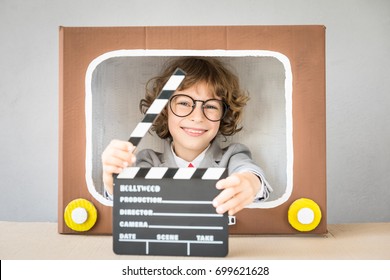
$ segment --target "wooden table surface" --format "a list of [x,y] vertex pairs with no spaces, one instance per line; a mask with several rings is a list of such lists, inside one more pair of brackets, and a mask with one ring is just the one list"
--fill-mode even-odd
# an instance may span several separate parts
[[[390,223],[369,223],[365,224],[328,224],[328,233],[324,235],[277,235],[233,236],[229,237],[229,253],[226,259],[266,259],[270,260],[291,259],[305,260],[310,259],[318,260],[345,259],[354,260],[358,259],[367,260],[375,259],[390,260]],[[116,255],[112,249],[112,236],[105,236],[58,234],[56,223],[42,223],[10,222],[0,221],[0,259],[4,260],[37,259],[72,260],[77,259],[96,260],[103,259],[112,260],[143,259],[149,260],[158,259],[205,259],[197,257],[136,256],[132,255]]]

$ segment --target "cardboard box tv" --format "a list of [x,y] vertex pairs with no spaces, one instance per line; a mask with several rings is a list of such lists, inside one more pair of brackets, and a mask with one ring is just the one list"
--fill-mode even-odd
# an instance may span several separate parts
[[[234,142],[241,142],[249,147],[255,160],[263,169],[274,191],[268,201],[249,206],[235,216],[236,224],[228,226],[230,234],[281,234],[312,233],[321,234],[327,232],[326,199],[325,36],[325,28],[321,26],[179,26],[175,27],[60,27],[60,52],[59,181],[58,231],[62,233],[112,234],[112,202],[103,197],[101,153],[112,138],[128,140],[131,132],[142,117],[138,109],[138,101],[143,97],[146,82],[158,73],[167,61],[179,56],[209,56],[218,58],[239,77],[241,86],[249,93],[250,99],[245,111],[242,131],[225,142],[221,141],[222,146]],[[147,135],[139,148],[151,148],[161,151],[161,141],[156,135]],[[68,225],[76,221],[75,228]]]

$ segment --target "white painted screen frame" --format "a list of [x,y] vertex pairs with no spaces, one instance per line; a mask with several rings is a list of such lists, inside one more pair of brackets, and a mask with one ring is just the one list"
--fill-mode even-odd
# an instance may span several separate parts
[[188,56],[228,57],[271,57],[276,59],[281,62],[285,71],[284,91],[285,95],[286,133],[286,171],[287,179],[285,191],[280,197],[274,200],[260,203],[252,203],[245,208],[256,208],[263,209],[274,208],[282,204],[288,200],[292,193],[293,189],[293,164],[294,160],[293,137],[292,92],[292,73],[290,61],[286,56],[279,52],[260,50],[144,50],[118,50],[105,53],[92,60],[87,69],[85,80],[85,108],[86,130],[86,152],[85,165],[86,171],[85,175],[88,190],[95,199],[104,205],[112,207],[113,203],[98,193],[94,185],[92,174],[92,161],[93,157],[92,138],[92,101],[93,97],[92,88],[92,83],[93,73],[98,66],[106,60],[116,57],[140,57],[167,56],[171,57]]

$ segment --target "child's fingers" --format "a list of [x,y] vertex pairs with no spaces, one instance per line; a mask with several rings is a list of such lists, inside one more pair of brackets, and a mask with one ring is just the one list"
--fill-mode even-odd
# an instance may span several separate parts
[[232,175],[224,179],[218,181],[216,185],[216,188],[219,189],[224,189],[236,186],[240,184],[240,178],[234,175]]
[[251,196],[248,196],[248,193],[242,192],[240,194],[233,198],[232,204],[228,205],[228,213],[229,215],[233,215],[238,212],[244,208],[249,204],[253,201],[252,200]]
[[217,182],[216,186],[218,189],[222,189],[222,190],[213,201],[213,206],[217,208],[218,207],[230,200],[236,196],[243,191],[240,179],[237,176],[233,175],[228,177]]
[[102,154],[102,158],[107,157],[115,156],[124,160],[128,159],[134,152],[136,148],[135,146],[128,142],[119,140],[112,140],[110,143],[103,152]]
[[117,174],[121,173],[126,166],[116,165],[112,165],[106,164],[104,165],[103,166],[103,171],[105,174],[109,174],[111,177],[113,173]]
[[213,201],[213,206],[216,207],[217,207],[225,203],[229,200],[233,198],[238,192],[239,191],[235,188],[228,188],[226,189],[225,189],[216,196]]
[[119,160],[123,162],[124,163],[130,164],[130,165],[134,163],[135,161],[135,157],[131,152],[120,150],[113,150],[109,156],[106,158],[109,159],[114,158]]
[[224,213],[228,211],[230,216],[237,212],[241,210],[248,204],[250,204],[253,199],[252,188],[251,190],[250,186],[247,181],[241,178],[237,175],[231,175],[225,179],[218,181],[216,185],[217,188],[222,190],[218,196],[213,200],[213,205],[216,209],[217,213]]
[[129,142],[115,139],[110,142],[109,147],[115,148],[121,150],[132,152],[134,152],[134,151],[136,147],[132,144]]
[[245,195],[242,193],[240,193],[233,197],[232,197],[223,203],[216,207],[216,212],[220,214],[222,214],[228,211],[229,213],[229,215],[233,215],[235,213],[239,211],[245,207],[246,203]]
[[126,167],[130,165],[134,164],[136,159],[133,153],[127,150],[128,147],[131,149],[136,148],[129,143],[130,147],[124,142],[123,141],[113,140],[110,144],[104,151],[102,154],[102,161],[103,165],[114,165],[118,167]]
[[135,158],[131,158],[135,156],[132,156],[130,159],[128,155],[125,155],[121,156],[108,156],[102,157],[103,169],[103,170],[107,172],[110,169],[106,169],[109,167],[120,168],[125,168],[129,166],[135,162]]
[[103,169],[103,181],[106,188],[108,192],[112,194],[113,180],[112,174],[117,173],[122,173],[123,169],[135,163],[136,159],[134,155],[135,146],[128,142],[119,140],[112,140],[103,152],[101,157],[102,161]]

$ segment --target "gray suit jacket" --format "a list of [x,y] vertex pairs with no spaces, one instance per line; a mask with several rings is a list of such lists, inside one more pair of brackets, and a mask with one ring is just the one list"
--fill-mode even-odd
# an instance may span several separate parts
[[[223,150],[216,141],[212,141],[210,148],[206,152],[205,156],[198,167],[198,168],[221,167],[228,168],[228,173],[229,175],[234,173],[248,171],[253,173],[259,177],[263,185],[263,192],[258,194],[256,197],[256,201],[264,200],[268,198],[272,189],[265,178],[263,170],[253,162],[249,149],[245,145],[239,144],[231,144]],[[164,141],[164,152],[160,153],[150,149],[143,150],[138,153],[137,158],[136,166],[143,167],[170,167],[177,168],[175,160],[170,147],[171,143],[169,140]]]

